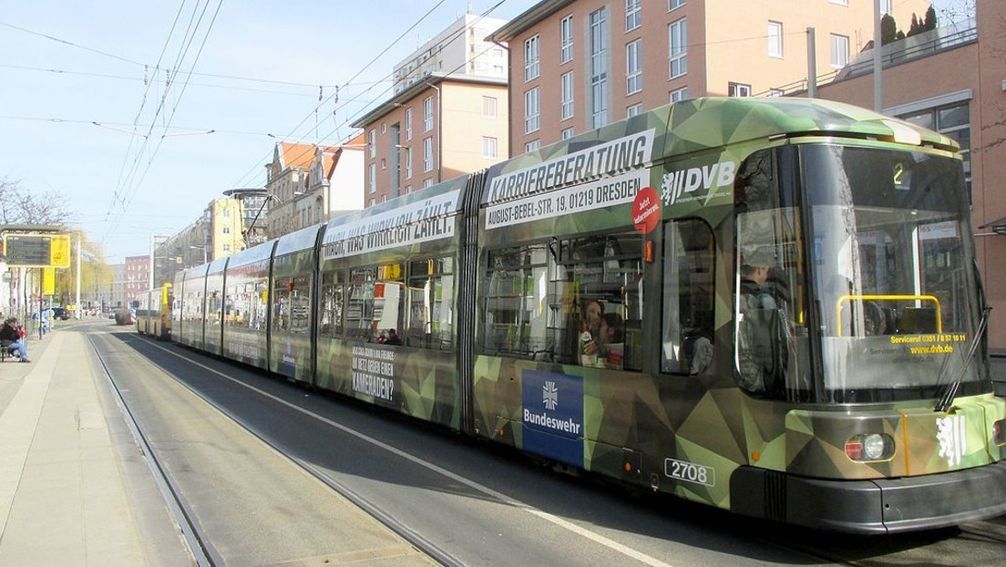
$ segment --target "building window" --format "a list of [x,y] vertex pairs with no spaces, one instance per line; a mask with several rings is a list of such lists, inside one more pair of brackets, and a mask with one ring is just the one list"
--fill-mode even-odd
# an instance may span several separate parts
[[769,57],[783,58],[783,24],[779,22],[769,21],[767,25],[767,48]]
[[497,138],[493,137],[482,137],[482,156],[486,159],[495,159],[497,156]]
[[369,201],[369,205],[367,206],[373,206],[376,204],[376,200],[372,198]]
[[606,8],[602,8],[589,14],[591,66],[591,128],[598,128],[608,123],[608,95],[607,80],[608,58],[608,37]]
[[642,65],[641,40],[636,40],[626,45],[626,79],[627,95],[631,95],[642,91]]
[[731,97],[747,97],[751,96],[751,86],[746,84],[730,82],[728,85],[728,95]]
[[369,192],[372,194],[376,192],[376,164],[371,163],[369,167],[370,171],[369,180]]
[[574,107],[573,98],[574,94],[573,85],[573,72],[571,71],[561,75],[561,120],[570,119],[574,114]]
[[540,140],[536,139],[526,143],[525,146],[525,152],[537,151],[540,147]]
[[572,60],[573,54],[573,41],[572,16],[567,16],[560,21],[560,64],[566,63]]
[[669,54],[670,78],[678,77],[687,73],[687,20],[683,18],[669,25]]
[[433,156],[432,137],[428,137],[423,140],[424,160],[424,172],[428,172],[432,171],[433,167]]
[[381,158],[380,162],[381,168],[382,170],[386,169],[386,160],[385,158]]
[[411,193],[412,189],[411,186],[406,186],[405,188],[405,192],[406,194]]
[[229,252],[231,249],[231,245],[226,243],[222,245],[222,247],[224,252]]
[[970,143],[971,139],[970,130],[970,103],[966,101],[923,111],[897,116],[902,119],[922,127],[938,131],[942,134],[955,140],[960,145],[966,184],[968,188],[969,204],[971,200],[971,150]]
[[780,97],[785,95],[785,91],[783,89],[771,88],[773,89],[769,89],[768,94],[767,96],[772,97]]
[[411,178],[413,174],[413,170],[412,155],[411,148],[405,148],[404,151],[405,171],[405,175],[406,179]]
[[561,140],[567,140],[575,136],[575,129],[572,127],[561,130]]
[[484,96],[482,98],[482,118],[493,119],[497,118],[497,101],[496,97]]
[[892,10],[892,0],[880,0],[880,15],[887,14],[891,14]]
[[687,2],[684,0],[669,0],[668,11],[676,9],[684,5]]
[[433,102],[432,97],[427,97],[424,101],[424,131],[430,131],[433,126]]
[[625,0],[626,20],[626,24],[625,31],[631,31],[641,26],[641,0]]
[[433,184],[433,180],[432,178],[428,178],[423,180],[423,188],[427,188],[432,186]]
[[849,38],[845,36],[833,34],[830,37],[831,66],[835,68],[842,68],[848,63],[849,43]]
[[370,130],[368,134],[368,145],[369,155],[371,158],[376,157],[376,130]]
[[404,113],[405,131],[405,137],[407,141],[412,139],[412,108],[406,108]]
[[539,119],[540,108],[539,105],[539,88],[535,87],[525,93],[525,133],[530,133],[538,130],[540,126]]
[[669,100],[672,103],[683,101],[688,99],[689,95],[688,88],[684,87],[670,92],[670,96]]
[[223,229],[222,230],[223,234],[230,234],[230,227],[223,227]]
[[386,134],[387,130],[387,124],[386,122],[381,124],[381,132],[382,134]]
[[539,36],[535,35],[525,41],[524,45],[525,81],[531,80],[536,78],[540,75],[539,56]]
[[627,107],[626,112],[626,117],[629,118],[636,116],[643,112],[643,108],[642,103],[638,103]]

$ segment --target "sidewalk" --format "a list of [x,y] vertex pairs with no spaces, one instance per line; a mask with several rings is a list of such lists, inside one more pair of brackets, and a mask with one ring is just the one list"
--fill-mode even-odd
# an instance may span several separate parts
[[95,369],[90,348],[84,335],[66,328],[29,341],[30,364],[8,361],[0,364],[0,567],[28,565],[193,565],[193,560],[185,548],[143,458],[132,439],[105,383],[106,378]]

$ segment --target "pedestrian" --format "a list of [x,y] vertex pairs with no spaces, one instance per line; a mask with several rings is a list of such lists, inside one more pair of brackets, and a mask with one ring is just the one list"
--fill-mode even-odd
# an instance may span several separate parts
[[0,331],[0,348],[8,349],[11,354],[17,354],[21,362],[25,363],[29,362],[25,338],[25,333],[18,323],[17,319],[11,318],[6,321]]

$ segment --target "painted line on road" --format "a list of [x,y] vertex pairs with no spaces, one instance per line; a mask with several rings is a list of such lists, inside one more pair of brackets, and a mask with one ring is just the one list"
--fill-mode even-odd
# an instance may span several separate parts
[[670,564],[643,553],[554,515],[536,508],[479,483],[466,478],[425,460],[303,408],[256,387],[242,382],[215,369],[161,346],[148,341],[151,346],[221,377],[289,408],[405,459],[473,489],[508,505],[521,509],[553,524],[647,565],[655,567],[672,567]]

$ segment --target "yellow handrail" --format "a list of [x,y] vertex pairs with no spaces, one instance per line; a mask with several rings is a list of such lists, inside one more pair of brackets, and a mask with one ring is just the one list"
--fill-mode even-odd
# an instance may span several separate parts
[[942,320],[941,305],[939,300],[936,296],[930,295],[896,295],[874,294],[855,295],[847,294],[838,298],[835,308],[836,322],[838,330],[838,337],[842,336],[841,314],[843,307],[843,303],[853,300],[867,301],[880,300],[911,301],[930,301],[936,304],[936,317],[937,333],[942,333]]

